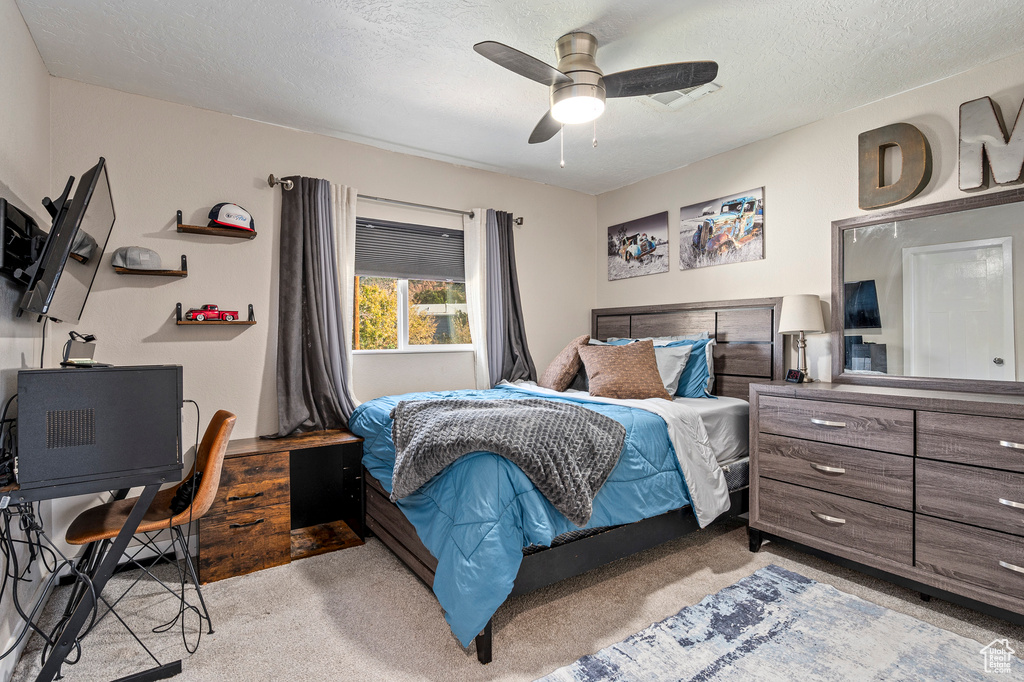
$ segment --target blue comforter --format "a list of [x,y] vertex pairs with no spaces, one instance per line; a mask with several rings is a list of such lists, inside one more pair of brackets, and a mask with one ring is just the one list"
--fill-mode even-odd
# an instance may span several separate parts
[[[517,466],[494,453],[480,452],[461,457],[413,494],[397,502],[423,542],[438,561],[433,588],[451,628],[463,646],[467,647],[510,593],[522,560],[522,548],[532,545],[549,545],[554,537],[577,528],[551,505]],[[594,500],[593,511],[587,528],[630,523],[691,504],[678,461],[662,418],[644,410],[609,404],[592,403],[567,396],[550,399],[582,404],[623,424],[627,434],[620,459]],[[349,429],[365,439],[363,465],[390,492],[395,455],[390,412],[399,401],[444,398],[479,399],[537,398],[535,394],[504,384],[496,389],[421,393],[382,397],[360,405],[350,419]]]

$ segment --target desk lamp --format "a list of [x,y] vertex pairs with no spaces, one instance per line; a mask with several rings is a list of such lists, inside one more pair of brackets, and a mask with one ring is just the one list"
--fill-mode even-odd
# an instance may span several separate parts
[[825,331],[821,310],[819,296],[811,294],[800,294],[783,297],[779,326],[779,333],[786,334],[799,334],[797,345],[798,349],[798,369],[803,375],[802,382],[809,382],[813,381],[808,375],[808,370],[806,362],[806,333],[821,333]]

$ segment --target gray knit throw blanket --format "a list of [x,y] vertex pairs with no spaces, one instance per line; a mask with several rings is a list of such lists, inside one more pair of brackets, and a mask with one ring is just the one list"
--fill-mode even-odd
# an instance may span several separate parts
[[497,453],[518,465],[543,495],[563,514],[578,527],[584,526],[591,516],[593,499],[620,458],[626,433],[625,428],[613,419],[574,404],[538,399],[507,400],[441,400],[400,401],[391,413],[396,459],[393,476],[392,501],[408,496],[461,456],[480,451]]

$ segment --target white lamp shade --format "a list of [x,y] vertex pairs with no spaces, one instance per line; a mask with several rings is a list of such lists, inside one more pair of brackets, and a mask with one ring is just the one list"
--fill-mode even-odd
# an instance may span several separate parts
[[783,297],[779,326],[779,332],[785,334],[794,334],[802,331],[808,333],[821,333],[825,331],[821,310],[820,300],[817,295],[807,294],[791,295]]

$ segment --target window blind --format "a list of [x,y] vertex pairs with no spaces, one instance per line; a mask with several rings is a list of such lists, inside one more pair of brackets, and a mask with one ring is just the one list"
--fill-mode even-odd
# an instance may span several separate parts
[[458,230],[385,221],[357,219],[356,236],[355,271],[358,276],[392,277],[402,279],[465,281],[463,232]]

